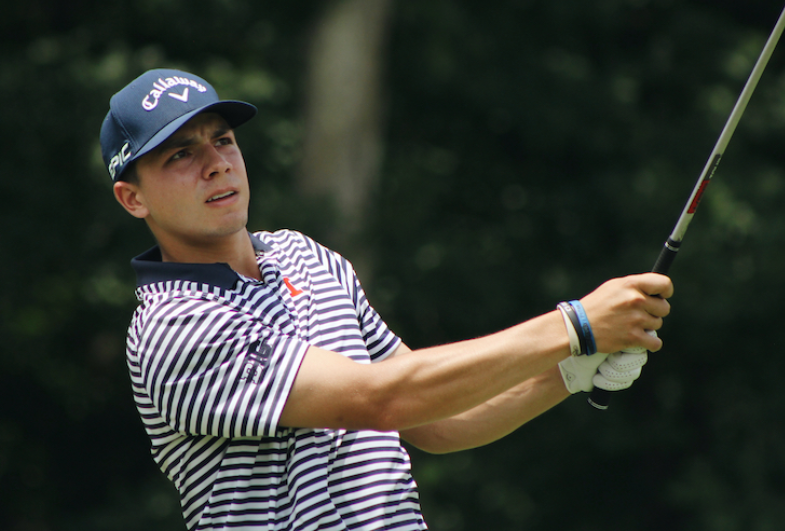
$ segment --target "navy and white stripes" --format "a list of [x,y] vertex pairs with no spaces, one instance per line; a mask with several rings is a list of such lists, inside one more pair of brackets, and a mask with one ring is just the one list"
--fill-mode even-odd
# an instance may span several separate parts
[[258,262],[264,282],[241,277],[222,264],[169,264],[160,262],[160,256],[155,250],[133,260],[140,283],[136,293],[141,302],[129,328],[127,356],[135,400],[151,442],[154,459],[179,490],[185,519],[188,529],[241,529],[268,530],[427,529],[421,518],[416,486],[412,478],[408,456],[395,433],[280,428],[277,424],[304,354],[311,345],[340,353],[362,364],[385,360],[401,343],[371,307],[348,261],[298,232],[281,230],[275,233],[257,233]]

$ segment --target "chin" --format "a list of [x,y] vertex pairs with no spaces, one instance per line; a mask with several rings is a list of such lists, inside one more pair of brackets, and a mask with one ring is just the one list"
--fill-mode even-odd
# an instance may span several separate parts
[[210,230],[205,231],[201,234],[206,237],[210,239],[231,237],[241,232],[245,232],[245,226],[217,227]]
[[238,231],[245,230],[248,220],[247,214],[236,214],[232,215],[228,215],[218,221],[214,228],[216,235],[230,235]]

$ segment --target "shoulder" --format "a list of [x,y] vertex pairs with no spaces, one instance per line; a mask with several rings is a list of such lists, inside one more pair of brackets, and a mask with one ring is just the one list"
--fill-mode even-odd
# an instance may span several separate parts
[[301,246],[309,248],[323,247],[313,239],[306,235],[298,231],[290,229],[280,229],[272,232],[268,231],[257,231],[252,234],[265,243],[277,249],[289,249],[295,247]]
[[303,233],[292,229],[281,229],[273,232],[263,231],[253,232],[254,236],[275,249],[283,252],[294,258],[315,260],[331,269],[337,264],[342,264],[343,269],[350,264],[341,254],[325,246]]
[[202,283],[186,281],[173,281],[147,285],[137,289],[137,296],[141,303],[135,312],[133,321],[139,325],[147,325],[158,322],[170,322],[174,320],[196,318],[201,319],[210,314],[221,313],[242,314],[241,308],[243,299],[241,291],[227,290],[217,286]]

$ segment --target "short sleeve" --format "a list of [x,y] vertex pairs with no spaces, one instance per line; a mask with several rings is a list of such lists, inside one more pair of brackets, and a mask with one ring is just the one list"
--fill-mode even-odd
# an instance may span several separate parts
[[354,285],[354,302],[361,328],[361,331],[369,353],[373,361],[380,361],[393,353],[401,343],[400,338],[391,331],[385,322],[368,301],[359,280],[352,269]]
[[180,298],[161,303],[146,314],[145,322],[139,324],[135,352],[132,356],[137,364],[142,386],[161,418],[175,431],[193,435],[210,435],[224,437],[273,436],[308,345],[298,339],[284,335],[236,310],[213,300]]
[[394,334],[379,314],[369,302],[359,279],[350,261],[338,253],[324,246],[303,234],[290,231],[299,237],[316,258],[343,287],[351,298],[367,350],[373,362],[380,361],[393,353],[401,343],[400,338]]

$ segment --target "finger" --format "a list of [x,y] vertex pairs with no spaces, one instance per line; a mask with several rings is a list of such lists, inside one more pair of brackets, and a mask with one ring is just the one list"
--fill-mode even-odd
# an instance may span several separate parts
[[652,329],[647,329],[645,334],[641,334],[636,347],[625,348],[623,352],[629,352],[633,353],[641,351],[640,350],[652,352],[657,352],[662,348],[663,344],[662,340],[658,338],[656,330]]
[[634,352],[624,351],[612,354],[607,357],[604,363],[616,372],[622,373],[639,369],[647,363],[648,357],[646,351],[640,352]]
[[665,317],[670,313],[671,307],[670,303],[666,300],[656,295],[649,295],[645,297],[643,307],[646,312],[655,317],[661,318]]
[[648,315],[641,318],[636,324],[638,328],[638,334],[644,342],[633,346],[644,346],[648,343],[644,333],[650,330],[657,330],[661,329],[664,323],[663,318]]
[[640,347],[630,347],[623,350],[622,352],[632,354],[641,354],[646,353],[648,349],[642,346],[638,346]]
[[629,388],[632,384],[634,380],[624,381],[619,382],[610,380],[605,377],[599,372],[593,376],[592,381],[595,387],[609,391],[618,391],[623,390]]
[[607,364],[605,364],[600,366],[599,371],[608,381],[615,382],[631,382],[637,379],[641,373],[641,368],[634,369],[629,371],[620,372],[615,370]]
[[659,297],[665,299],[669,298],[673,295],[674,291],[673,285],[669,277],[658,273],[645,273],[637,276],[636,277],[637,284],[642,293],[653,296]]

